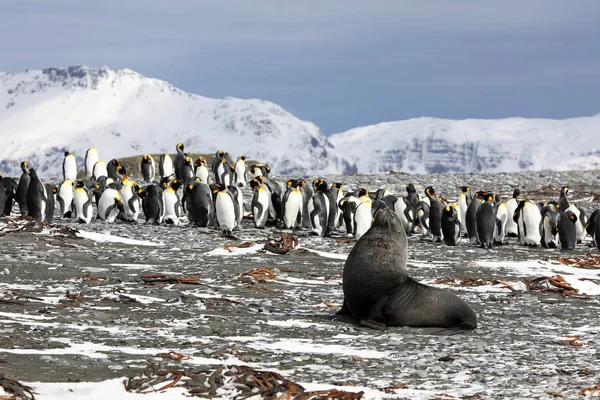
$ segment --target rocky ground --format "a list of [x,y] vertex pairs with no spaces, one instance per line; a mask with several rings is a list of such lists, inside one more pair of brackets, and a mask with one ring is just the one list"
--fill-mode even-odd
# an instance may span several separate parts
[[[0,223],[0,387],[2,374],[34,388],[38,398],[97,398],[89,393],[116,393],[117,398],[128,395],[121,381],[132,376],[127,385],[131,392],[160,389],[175,381],[173,387],[152,394],[160,398],[180,398],[183,394],[228,398],[258,395],[264,388],[251,391],[248,382],[268,381],[260,371],[279,373],[267,387],[284,393],[294,381],[309,391],[337,389],[352,393],[364,392],[364,398],[534,398],[599,396],[592,388],[600,383],[600,261],[590,256],[586,262],[554,261],[559,257],[573,257],[599,253],[584,243],[571,252],[522,247],[511,237],[504,246],[485,251],[463,241],[457,248],[435,245],[414,236],[409,239],[409,274],[417,280],[452,290],[476,309],[479,328],[453,336],[438,336],[435,329],[398,328],[380,332],[334,319],[335,313],[342,303],[341,271],[354,240],[340,233],[331,238],[312,237],[305,231],[286,232],[297,237],[300,245],[291,251],[279,250],[283,231],[274,227],[256,231],[248,218],[235,238],[222,236],[214,229],[118,223],[110,226],[96,221],[86,226],[56,219],[56,227],[42,227],[23,221]],[[397,174],[325,178],[374,189],[384,186],[403,194],[405,184],[432,185],[443,198],[457,198],[457,184],[509,194],[517,186],[530,198],[556,199],[560,185],[569,184],[573,197],[588,213],[600,204],[600,172],[588,172],[426,176]]]

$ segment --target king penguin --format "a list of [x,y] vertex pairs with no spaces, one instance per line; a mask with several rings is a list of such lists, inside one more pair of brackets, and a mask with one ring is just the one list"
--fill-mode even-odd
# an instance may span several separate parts
[[111,188],[106,188],[102,193],[98,202],[97,211],[97,218],[108,223],[113,223],[121,212],[124,212],[124,206],[121,195],[118,190]]
[[194,164],[195,170],[195,176],[199,178],[200,178],[201,182],[202,182],[208,185],[209,184],[208,179],[209,175],[208,166],[206,161],[205,158],[201,157],[196,160]]
[[576,224],[578,219],[574,212],[570,210],[560,212],[559,227],[559,239],[560,245],[562,250],[574,250],[576,245],[577,239],[577,235]]
[[186,156],[184,152],[184,146],[181,142],[176,145],[176,152],[174,164],[175,173],[175,177],[182,182],[186,182],[188,180],[183,178],[183,167],[185,163]]
[[557,248],[559,242],[558,238],[560,214],[557,208],[557,202],[553,201],[545,203],[541,211],[542,220],[541,245],[545,248]]
[[145,218],[145,224],[153,224],[158,225],[163,222],[165,213],[164,194],[163,189],[157,184],[146,185],[143,189],[138,189],[138,194],[142,200],[142,208]]
[[518,229],[519,242],[523,245],[536,246],[541,243],[541,213],[538,205],[523,198],[519,203],[513,215],[513,220],[517,223]]
[[163,154],[160,156],[159,163],[159,172],[161,179],[164,178],[170,178],[173,174],[173,162],[169,154]]
[[225,235],[230,235],[236,226],[236,222],[238,219],[239,208],[233,195],[224,184],[215,184],[210,186],[213,193],[213,200],[215,207],[216,219],[219,227]]
[[63,180],[68,180],[75,181],[77,178],[77,169],[76,160],[74,154],[67,151],[65,151],[64,154],[63,164],[62,168],[63,172]]
[[464,230],[466,227],[466,215],[468,207],[471,203],[473,199],[473,193],[470,187],[466,186],[457,187],[462,191],[459,195],[458,202],[457,201],[458,209],[458,219]]
[[115,173],[119,175],[122,183],[121,195],[124,206],[124,211],[121,216],[124,221],[133,222],[137,222],[140,210],[139,197],[137,191],[139,187],[133,180],[129,179],[125,167],[121,165],[117,166]]
[[576,229],[576,237],[577,243],[582,243],[582,242],[586,235],[585,225],[587,221],[586,215],[584,210],[579,208],[576,204],[570,204],[566,210],[560,210],[563,211],[570,211],[577,217],[575,225]]
[[215,158],[212,169],[214,182],[218,184],[223,184],[228,187],[231,183],[231,170],[229,162],[225,154],[221,149],[216,152]]
[[248,158],[245,156],[239,156],[235,163],[233,167],[234,180],[233,184],[237,186],[242,187],[246,186],[246,167],[245,160]]
[[194,184],[192,182],[186,186],[186,192],[189,198],[189,204],[185,204],[188,210],[188,218],[196,227],[208,227],[212,220],[213,207],[211,191],[208,185],[203,182],[198,182]]
[[155,163],[153,158],[150,154],[146,154],[146,155],[142,157],[141,162],[141,167],[140,167],[143,179],[146,183],[150,183],[154,180],[155,176]]
[[108,172],[106,164],[104,160],[100,160],[95,163],[93,168],[92,179],[98,180],[103,177],[108,178]]
[[587,232],[592,238],[592,246],[596,246],[600,251],[600,209],[598,209],[593,211],[585,226]]
[[358,241],[368,230],[369,230],[372,224],[373,220],[373,214],[372,210],[373,206],[373,201],[363,201],[357,205],[356,210],[354,214],[354,235]]
[[569,208],[570,204],[567,197],[569,190],[567,186],[562,186],[560,190],[560,192],[558,202],[558,207],[560,212],[564,212],[565,211]]
[[496,227],[496,210],[494,206],[494,197],[492,193],[487,192],[484,197],[484,201],[477,210],[476,217],[476,222],[478,241],[481,248],[486,248],[490,249],[493,248],[494,240],[494,234]]
[[443,235],[443,239],[444,243],[448,246],[457,246],[461,238],[461,234],[462,226],[459,221],[459,215],[460,211],[457,203],[453,203],[450,205],[445,206],[442,212],[441,223],[441,228]]
[[50,223],[53,221],[55,208],[55,196],[58,191],[58,189],[55,185],[50,183],[44,184],[47,202],[46,203],[46,208],[44,221]]
[[445,204],[436,194],[433,187],[429,186],[425,189],[425,193],[428,198],[430,202],[429,219],[429,232],[433,243],[441,242],[443,237],[443,233],[441,227],[442,213],[445,207]]
[[118,181],[120,178],[119,174],[116,169],[120,166],[120,163],[118,159],[114,158],[108,163],[107,167],[108,177],[114,180],[114,181]]
[[310,218],[312,228],[312,232],[320,236],[325,236],[327,225],[330,205],[329,200],[326,194],[328,190],[327,183],[321,180],[316,180],[312,183],[317,188],[311,199],[308,206],[308,211]]
[[72,218],[72,207],[74,191],[74,185],[73,181],[69,180],[65,180],[60,184],[59,189],[57,196],[57,200],[59,204],[61,218]]
[[46,219],[47,197],[46,188],[39,178],[34,168],[29,170],[29,175],[31,179],[30,184],[29,182],[26,199],[28,213],[35,221],[42,222]]
[[28,189],[31,179],[29,165],[27,161],[22,161],[20,165],[22,172],[19,182],[17,187],[16,200],[19,206],[21,215],[28,215],[28,209],[26,197],[27,197]]
[[193,159],[190,157],[185,157],[183,165],[182,165],[180,174],[182,183],[185,183],[194,178],[194,170]]
[[468,237],[471,243],[478,244],[477,223],[477,213],[482,203],[482,201],[486,194],[487,193],[483,191],[479,191],[475,193],[474,198],[469,206],[467,210],[466,217],[466,228]]
[[506,235],[510,237],[518,237],[518,228],[516,223],[512,217],[519,203],[520,189],[516,188],[513,192],[512,198],[507,201],[506,204],[507,212],[508,216],[506,224]]
[[93,193],[86,188],[84,181],[77,181],[74,191],[73,198],[73,207],[75,211],[75,218],[77,218],[77,221],[82,223],[89,224],[93,216]]
[[95,147],[91,147],[86,151],[85,160],[85,169],[86,179],[91,179],[93,175],[93,172],[95,164],[99,161],[99,157],[97,149]]
[[165,209],[164,220],[165,224],[180,225],[180,200],[179,196],[177,192],[182,183],[179,179],[175,179],[171,181],[169,186],[164,190],[163,195]]
[[303,201],[303,197],[300,188],[300,180],[290,179],[287,183],[287,188],[282,200],[283,210],[283,218],[284,226],[288,229],[294,229],[298,227],[302,221]]
[[249,183],[253,191],[253,196],[251,206],[255,227],[260,229],[264,228],[267,222],[269,214],[269,209],[272,207],[271,202],[271,194],[269,188],[257,178],[255,178]]

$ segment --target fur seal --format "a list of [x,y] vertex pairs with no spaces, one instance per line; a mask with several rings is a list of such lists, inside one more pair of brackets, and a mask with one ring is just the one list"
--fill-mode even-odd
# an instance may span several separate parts
[[378,329],[391,326],[434,327],[466,329],[475,329],[477,325],[475,313],[467,303],[451,292],[422,284],[409,277],[406,269],[407,253],[407,239],[405,231],[399,218],[387,207],[381,207],[376,213],[372,227],[364,234],[351,251],[344,266],[343,278],[344,305],[339,314],[349,314],[362,325]]

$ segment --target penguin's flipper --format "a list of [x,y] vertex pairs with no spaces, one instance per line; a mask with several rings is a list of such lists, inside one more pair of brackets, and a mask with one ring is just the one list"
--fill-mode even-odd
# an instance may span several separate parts
[[116,206],[116,204],[112,204],[106,209],[105,214],[103,220],[108,220],[110,213]]
[[[86,220],[88,218],[87,211],[88,213],[88,208],[92,208],[93,194],[91,191],[88,196],[88,200],[83,204],[83,216]],[[93,213],[93,208],[92,211]]]
[[64,217],[64,216],[66,212],[65,207],[65,203],[61,196],[57,196],[57,200],[59,204],[59,208],[61,212],[61,218]]

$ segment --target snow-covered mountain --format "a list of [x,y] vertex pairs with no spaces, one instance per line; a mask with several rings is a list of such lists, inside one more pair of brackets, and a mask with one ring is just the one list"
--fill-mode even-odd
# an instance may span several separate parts
[[320,174],[357,172],[354,163],[347,157],[340,155],[315,124],[300,120],[279,106],[266,101],[231,98],[215,99],[186,93],[161,80],[147,78],[129,69],[115,70],[104,67],[95,69],[82,66],[73,66],[66,68],[52,68],[15,73],[0,73],[0,171],[6,175],[19,175],[19,161],[26,160],[45,177],[61,175],[63,154],[65,150],[74,152],[82,170],[85,151],[92,146],[97,147],[101,158],[107,160],[146,153],[174,152],[177,142],[185,143],[186,151],[208,153],[223,149],[233,156],[244,155],[269,163],[276,174]]
[[525,170],[567,170],[600,169],[600,114],[595,116],[560,120],[513,118],[494,120],[471,119],[465,120],[454,120],[431,118],[417,118],[404,121],[391,122],[352,129],[329,137],[336,149],[356,162],[359,173],[374,173],[390,171],[399,171],[417,173],[461,172],[511,172]]

